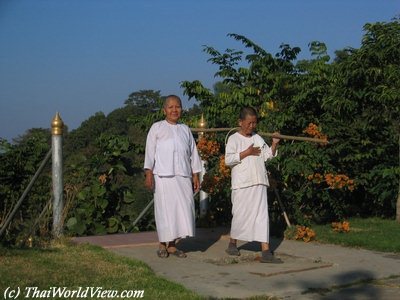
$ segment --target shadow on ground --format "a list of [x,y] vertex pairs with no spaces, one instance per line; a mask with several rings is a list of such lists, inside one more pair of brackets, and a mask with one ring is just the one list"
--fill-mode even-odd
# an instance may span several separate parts
[[196,233],[196,237],[183,239],[179,241],[178,245],[179,249],[180,249],[187,253],[200,251],[205,252],[223,237],[229,235],[229,229],[225,228],[216,228],[208,229],[210,228],[205,229],[199,228]]
[[[332,277],[332,286],[328,287],[318,287],[318,282],[314,281],[298,280],[297,284],[303,291],[301,294],[306,298],[313,300],[318,299],[325,300],[348,299],[390,299],[385,297],[380,289],[373,284],[374,278],[374,274],[371,272],[363,270],[355,270],[353,271],[349,271]],[[285,289],[286,284],[282,282],[282,289]]]
[[[261,247],[259,242],[248,242],[238,247],[239,250],[246,250],[256,252],[261,251]],[[271,238],[270,241],[270,249],[273,253],[279,247],[283,240],[282,236],[281,238]]]

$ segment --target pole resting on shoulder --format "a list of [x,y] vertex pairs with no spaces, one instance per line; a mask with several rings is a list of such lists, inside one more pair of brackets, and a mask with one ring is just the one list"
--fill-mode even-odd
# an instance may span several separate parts
[[[323,139],[307,137],[285,135],[273,133],[257,132],[258,134],[262,136],[273,137],[286,140],[290,140],[303,141],[319,143],[323,144],[327,144],[329,143],[327,139]],[[237,130],[240,128],[238,127],[234,127],[232,128],[191,128],[192,133],[193,132],[205,132],[203,133],[212,132],[227,132]]]

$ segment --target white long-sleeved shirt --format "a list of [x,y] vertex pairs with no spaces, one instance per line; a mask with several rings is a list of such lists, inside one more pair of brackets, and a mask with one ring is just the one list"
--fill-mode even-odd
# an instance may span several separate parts
[[[269,186],[269,182],[265,165],[265,161],[277,155],[277,151],[274,156],[270,147],[265,142],[262,137],[257,134],[254,134],[250,137],[246,137],[237,132],[230,136],[227,143],[225,153],[225,165],[232,167],[231,172],[231,179],[232,189],[237,189],[251,186],[259,184]],[[260,156],[248,156],[241,160],[240,159],[240,153],[248,148],[252,143],[254,147],[260,147],[261,151]]]
[[148,169],[152,170],[154,174],[161,176],[180,176],[191,177],[193,173],[199,173],[202,167],[201,160],[199,156],[193,136],[188,126],[180,123],[174,125],[169,123],[165,120],[154,123],[151,127],[147,135],[145,155],[144,169]]

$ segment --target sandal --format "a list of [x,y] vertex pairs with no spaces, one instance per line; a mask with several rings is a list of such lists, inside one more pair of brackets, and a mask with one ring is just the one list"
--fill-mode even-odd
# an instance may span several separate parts
[[169,256],[169,252],[165,249],[161,249],[157,250],[157,256],[160,258],[167,258]]
[[228,254],[234,256],[240,256],[240,253],[236,245],[232,243],[229,243],[229,244],[228,248],[224,251]]
[[281,259],[277,258],[273,255],[273,253],[268,250],[264,250],[266,251],[262,251],[262,256],[261,256],[260,261],[261,263],[265,263],[280,264],[284,262]]
[[185,258],[188,256],[182,251],[177,249],[173,252],[167,252],[171,255],[175,256],[179,258]]

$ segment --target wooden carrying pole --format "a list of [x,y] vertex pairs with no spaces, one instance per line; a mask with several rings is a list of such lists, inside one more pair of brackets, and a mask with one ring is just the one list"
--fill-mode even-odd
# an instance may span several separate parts
[[[329,142],[325,139],[322,139],[306,137],[296,136],[278,134],[261,132],[257,132],[260,136],[275,137],[281,139],[290,140],[303,141],[319,143],[327,144]],[[203,128],[191,128],[192,133],[193,132],[205,132],[203,133],[212,132],[225,132],[229,131],[238,130],[239,128],[240,127],[236,127],[234,128],[207,128],[209,129]]]

